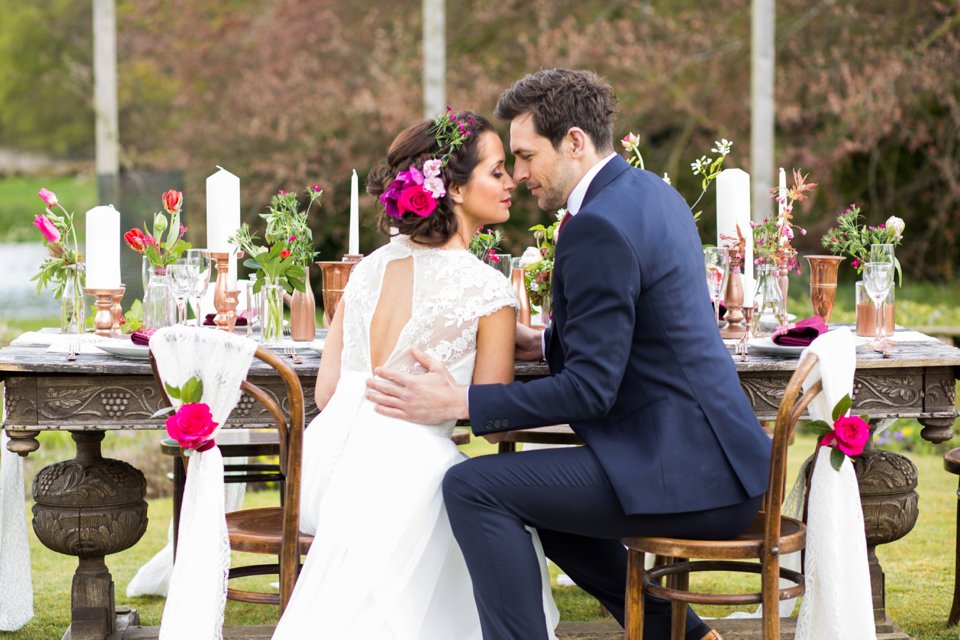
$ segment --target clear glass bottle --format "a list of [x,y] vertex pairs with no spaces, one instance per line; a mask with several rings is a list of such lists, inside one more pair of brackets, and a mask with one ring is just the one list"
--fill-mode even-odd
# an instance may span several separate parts
[[260,299],[258,304],[260,316],[261,342],[266,346],[281,346],[283,339],[284,302],[284,287],[280,284],[279,279],[267,276],[259,292]]
[[83,291],[83,265],[76,265],[69,268],[66,282],[60,300],[61,306],[60,329],[62,334],[80,334],[85,330],[86,310],[85,297]]
[[765,264],[757,267],[757,287],[755,298],[757,310],[754,319],[754,335],[758,337],[768,336],[778,327],[786,324],[785,311],[781,289],[779,285],[779,274],[776,266]]
[[152,266],[149,270],[149,279],[143,300],[143,328],[148,329],[156,329],[174,325],[177,321],[177,306],[169,274],[165,268]]

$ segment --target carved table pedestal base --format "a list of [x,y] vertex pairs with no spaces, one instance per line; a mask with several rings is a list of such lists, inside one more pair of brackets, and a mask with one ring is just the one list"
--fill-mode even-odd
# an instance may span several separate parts
[[71,626],[66,637],[72,640],[103,640],[117,633],[117,616],[112,578],[103,557],[127,549],[137,542],[147,528],[146,480],[141,472],[125,462],[103,458],[99,449],[105,433],[98,431],[72,432],[78,450],[75,459],[44,467],[33,480],[34,508],[33,526],[39,540],[50,549],[79,558],[79,565],[73,578],[71,597]]

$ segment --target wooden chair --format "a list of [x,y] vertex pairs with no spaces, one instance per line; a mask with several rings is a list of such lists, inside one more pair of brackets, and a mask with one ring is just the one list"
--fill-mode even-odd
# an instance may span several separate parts
[[[947,623],[948,626],[956,625],[960,619],[960,539],[959,537],[955,548],[955,578],[954,585],[953,600]],[[960,448],[955,448],[946,453],[944,457],[944,469],[950,473],[960,475]],[[956,532],[960,537],[960,486],[958,486],[958,502],[956,524]]]
[[[279,575],[280,588],[279,593],[256,592],[229,588],[227,597],[234,600],[264,604],[277,604],[281,615],[291,596],[300,566],[300,556],[307,554],[313,537],[299,533],[300,480],[304,421],[304,402],[301,384],[293,368],[279,355],[263,347],[257,347],[255,357],[274,368],[286,385],[289,419],[285,416],[280,404],[268,392],[246,380],[241,383],[241,390],[265,407],[275,421],[279,443],[279,472],[282,477],[285,497],[282,506],[244,510],[228,513],[226,517],[231,550],[276,556],[278,562],[230,568],[229,579],[259,575]],[[154,361],[151,354],[153,373],[164,396],[168,399]]]
[[[626,605],[626,640],[643,640],[643,596],[645,592],[672,601],[672,640],[683,640],[687,607],[689,603],[738,605],[759,603],[763,605],[763,640],[780,639],[779,601],[797,597],[804,592],[804,579],[801,573],[780,567],[780,556],[804,549],[806,528],[802,522],[781,514],[787,463],[787,451],[795,425],[811,401],[823,389],[819,382],[801,395],[802,382],[816,365],[816,356],[808,355],[790,379],[778,410],[772,449],[769,484],[757,517],[745,531],[735,538],[726,540],[699,540],[659,537],[632,537],[621,540],[628,549],[628,567]],[[689,592],[689,574],[695,571],[714,571],[760,573],[762,586],[760,593],[738,594],[710,594]],[[655,553],[663,563],[650,570],[644,570],[645,553]],[[780,577],[794,583],[786,588],[779,588]],[[668,580],[667,587],[658,583],[665,576]],[[759,563],[749,561],[757,558]]]

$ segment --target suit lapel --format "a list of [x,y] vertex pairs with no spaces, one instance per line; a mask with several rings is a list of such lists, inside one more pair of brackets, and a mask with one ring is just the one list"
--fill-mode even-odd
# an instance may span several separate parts
[[630,166],[621,156],[617,155],[609,161],[592,180],[584,197],[581,209],[587,205],[592,198],[618,176],[629,169]]

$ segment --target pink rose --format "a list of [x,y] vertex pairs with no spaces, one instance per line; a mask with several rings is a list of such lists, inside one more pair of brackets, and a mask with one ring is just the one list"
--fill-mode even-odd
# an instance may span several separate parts
[[52,192],[45,188],[41,188],[38,193],[38,195],[45,203],[48,207],[52,207],[58,205],[58,199],[55,193]]
[[819,443],[823,446],[835,445],[840,451],[849,456],[860,455],[869,437],[869,426],[863,419],[857,416],[842,416],[834,422],[834,430],[823,437]]
[[208,405],[201,403],[189,403],[181,406],[176,413],[168,418],[165,423],[168,435],[179,443],[182,448],[204,450],[200,448],[219,425],[214,422]]
[[397,204],[397,206],[401,215],[405,213],[410,212],[422,217],[429,216],[436,208],[437,202],[430,193],[425,190],[422,185],[416,184],[405,189],[401,192]]
[[[42,215],[36,215],[33,224],[41,233],[47,242],[52,243],[59,242],[61,235],[59,231],[50,219],[41,214]],[[54,195],[54,202],[56,201]]]

